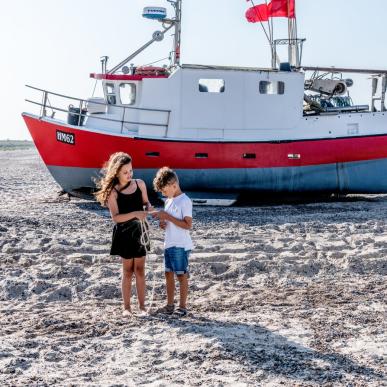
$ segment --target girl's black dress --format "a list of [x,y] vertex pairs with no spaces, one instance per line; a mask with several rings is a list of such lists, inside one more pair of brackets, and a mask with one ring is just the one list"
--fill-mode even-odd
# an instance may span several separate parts
[[[125,222],[116,224],[113,229],[112,244],[110,252],[111,255],[118,255],[126,259],[146,256],[146,249],[149,249],[149,245],[145,247],[141,242],[141,237],[142,233],[140,220],[136,219]],[[136,189],[132,194],[125,194],[117,190],[117,202],[119,214],[124,214],[136,211],[143,211],[143,203],[141,190],[138,186],[137,182],[135,179]]]

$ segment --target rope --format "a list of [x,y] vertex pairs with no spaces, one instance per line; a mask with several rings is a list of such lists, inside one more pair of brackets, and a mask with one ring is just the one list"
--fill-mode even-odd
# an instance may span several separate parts
[[146,218],[144,220],[140,220],[141,231],[141,235],[140,240],[141,244],[145,247],[147,253],[150,253],[150,241],[149,228],[150,226]]
[[[146,218],[144,220],[140,220],[141,232],[140,243],[144,246],[147,255],[151,252],[150,245],[150,225]],[[156,281],[156,277],[155,272],[156,266],[155,264],[152,271],[153,275],[152,286],[149,308],[150,309],[153,307],[155,291]]]

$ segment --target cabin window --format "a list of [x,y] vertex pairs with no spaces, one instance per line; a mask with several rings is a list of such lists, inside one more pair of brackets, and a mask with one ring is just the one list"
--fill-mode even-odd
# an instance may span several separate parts
[[108,83],[105,85],[106,91],[106,95],[107,103],[110,105],[115,105],[116,103],[116,98],[114,84],[112,83]]
[[259,84],[259,90],[260,94],[280,94],[280,95],[284,94],[285,88],[285,83],[281,81],[260,81]]
[[120,89],[120,96],[121,104],[126,105],[132,105],[135,103],[136,99],[136,85],[133,83],[122,83],[119,85]]
[[225,81],[222,79],[200,79],[198,84],[199,90],[199,92],[218,93],[223,93],[225,90]]

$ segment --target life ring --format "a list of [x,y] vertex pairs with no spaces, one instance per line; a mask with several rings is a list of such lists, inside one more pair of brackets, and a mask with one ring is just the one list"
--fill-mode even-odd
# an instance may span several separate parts
[[135,75],[150,76],[157,76],[168,75],[168,71],[167,69],[163,67],[149,66],[139,66],[141,67],[137,67],[135,71]]

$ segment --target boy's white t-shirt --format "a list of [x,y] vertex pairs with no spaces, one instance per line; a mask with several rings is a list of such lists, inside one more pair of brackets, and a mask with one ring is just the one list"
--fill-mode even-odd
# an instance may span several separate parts
[[[165,231],[165,237],[164,248],[175,247],[180,247],[186,250],[193,250],[193,244],[190,235],[189,230],[187,230],[177,226],[168,220]],[[186,217],[192,217],[192,203],[188,196],[183,193],[178,196],[173,198],[168,198],[165,202],[164,210],[169,214],[177,219],[182,220]]]

